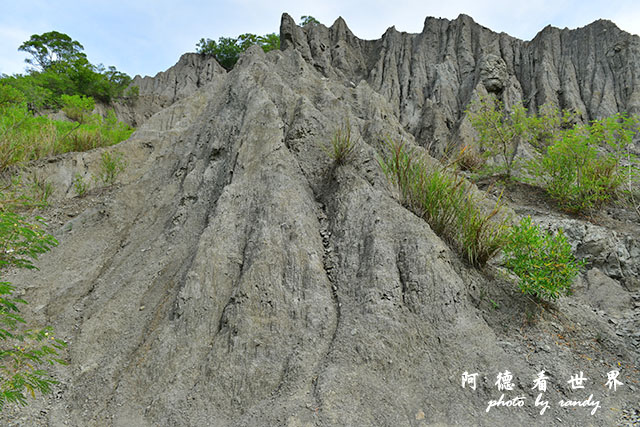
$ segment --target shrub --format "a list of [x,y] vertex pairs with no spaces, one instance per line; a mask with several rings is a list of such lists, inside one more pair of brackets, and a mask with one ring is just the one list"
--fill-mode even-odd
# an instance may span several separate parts
[[122,153],[116,151],[112,153],[108,151],[104,151],[101,156],[101,170],[99,176],[98,175],[99,180],[108,185],[114,184],[117,177],[126,167],[126,162]]
[[93,98],[79,95],[61,95],[61,101],[63,106],[62,110],[68,118],[80,123],[84,123],[87,117],[93,110],[95,106]]
[[505,266],[514,272],[519,278],[519,288],[525,293],[540,299],[556,300],[560,295],[569,295],[571,291],[571,284],[584,263],[575,259],[570,246],[561,230],[554,235],[543,231],[533,223],[530,216],[522,219],[518,225],[513,226],[507,237],[503,251],[505,255]]
[[17,104],[21,104],[25,99],[23,94],[18,90],[6,84],[0,84],[0,109],[13,105]]
[[75,191],[78,196],[82,197],[87,191],[89,187],[89,182],[85,181],[83,177],[80,173],[76,173],[73,180],[73,186]]
[[630,157],[627,150],[637,130],[638,123],[636,119],[621,114],[595,121],[588,125],[577,126],[560,132],[554,143],[547,148],[543,156],[530,164],[530,168],[549,194],[554,199],[564,208],[570,211],[579,212],[598,209],[615,195],[625,180],[625,170],[622,164],[625,156]]
[[557,107],[547,102],[539,108],[538,115],[529,117],[529,129],[531,133],[531,137],[529,141],[535,148],[541,151],[553,143],[557,136],[562,130],[573,128],[580,114],[576,112],[567,110],[560,111]]
[[325,150],[337,165],[345,164],[351,160],[355,154],[356,142],[351,135],[351,128],[349,122],[347,122],[335,132],[331,140],[330,146],[325,149]]
[[494,100],[490,97],[482,97],[472,103],[467,112],[470,122],[478,134],[480,148],[484,155],[490,157],[496,156],[500,161],[499,172],[503,172],[509,177],[512,172],[514,160],[519,144],[525,141],[530,140],[532,136],[530,119],[527,115],[527,111],[521,103],[513,106],[511,111],[506,111],[501,102]]
[[427,221],[435,232],[452,244],[466,261],[475,266],[482,266],[503,246],[509,219],[501,215],[501,205],[499,200],[488,213],[479,206],[480,200],[474,195],[471,187],[463,178],[444,166],[439,167],[429,166],[425,159],[417,156],[402,143],[388,142],[388,155],[379,161],[384,172],[388,179],[398,186],[404,205],[416,214]]
[[[25,406],[27,393],[35,397],[35,392],[49,393],[52,385],[57,383],[45,370],[38,369],[38,365],[59,363],[64,364],[63,360],[57,358],[57,352],[66,346],[64,342],[54,337],[50,326],[37,330],[24,328],[25,321],[19,314],[19,305],[27,302],[12,295],[16,287],[7,282],[0,282],[0,412],[6,403],[16,403]],[[23,268],[32,269],[36,268],[32,261],[58,243],[53,237],[44,233],[38,224],[30,224],[23,218],[13,213],[0,211],[0,269],[15,268]]]

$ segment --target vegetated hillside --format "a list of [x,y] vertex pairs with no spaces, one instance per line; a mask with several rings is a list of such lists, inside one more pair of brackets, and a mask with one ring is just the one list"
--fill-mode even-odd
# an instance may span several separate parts
[[[377,162],[389,138],[439,154],[456,138],[469,139],[473,134],[462,113],[473,95],[490,92],[509,104],[522,99],[533,110],[547,100],[584,112],[586,120],[619,111],[637,112],[636,83],[639,40],[603,20],[574,31],[546,28],[530,43],[492,32],[463,15],[454,21],[427,19],[422,33],[414,36],[389,29],[379,41],[358,40],[340,18],[330,29],[318,24],[298,27],[286,13],[281,23],[281,52],[250,48],[228,74],[204,57],[187,55],[169,72],[139,82],[141,109],[131,113],[139,125],[153,111],[131,138],[116,147],[129,161],[116,186],[77,198],[70,187],[75,172],[97,169],[102,150],[67,155],[38,167],[53,184],[58,205],[44,213],[61,245],[40,259],[38,272],[21,273],[10,280],[25,287],[33,320],[55,325],[58,335],[68,340],[68,366],[55,370],[61,382],[53,395],[2,415],[7,425],[147,426],[306,425],[613,425],[631,422],[638,409],[640,225],[627,209],[609,208],[589,221],[562,213],[534,190],[509,192],[510,209],[553,227],[563,227],[578,256],[590,262],[574,286],[575,295],[544,305],[523,295],[497,262],[483,270],[469,267],[422,219],[403,207]],[[325,150],[334,134],[348,119],[357,147],[352,161],[337,166]],[[543,369],[550,380],[542,399],[550,403],[544,414],[535,404],[534,379]],[[523,396],[523,407],[486,407],[504,393],[504,400]],[[514,390],[500,391],[495,376],[508,370],[513,376]],[[617,369],[624,384],[615,390],[605,387],[608,372]],[[462,373],[478,373],[476,390],[461,386]],[[584,389],[572,390],[567,380],[581,372],[587,379]],[[588,401],[592,407],[560,407],[559,400]]]

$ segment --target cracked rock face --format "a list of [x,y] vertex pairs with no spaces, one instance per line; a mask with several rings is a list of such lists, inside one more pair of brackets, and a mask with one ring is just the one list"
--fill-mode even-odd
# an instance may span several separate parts
[[[40,167],[55,188],[56,209],[45,212],[61,245],[40,258],[40,272],[21,272],[9,279],[25,289],[32,321],[54,324],[58,335],[69,341],[68,366],[55,368],[61,384],[53,395],[2,415],[6,425],[149,426],[287,425],[291,426],[508,425],[614,425],[622,414],[609,408],[623,408],[631,418],[638,399],[629,386],[612,393],[601,384],[607,371],[618,365],[626,383],[637,377],[638,350],[624,341],[598,310],[634,303],[636,297],[607,302],[608,265],[605,259],[590,275],[588,285],[598,290],[597,308],[587,300],[566,298],[544,311],[526,299],[502,276],[467,268],[427,224],[399,204],[377,162],[387,137],[419,147],[423,135],[450,135],[469,97],[479,88],[532,99],[535,106],[552,95],[541,88],[553,85],[535,73],[550,64],[536,60],[554,50],[545,43],[579,40],[607,29],[607,36],[586,41],[597,65],[607,42],[629,40],[629,50],[638,42],[602,21],[574,32],[547,29],[529,43],[484,29],[464,15],[455,21],[427,19],[422,35],[401,34],[391,28],[379,41],[359,41],[339,19],[330,29],[320,25],[300,28],[285,14],[281,26],[282,51],[263,53],[259,47],[250,48],[231,72],[225,73],[203,59],[185,55],[172,71],[141,82],[141,91],[154,100],[135,115],[158,109],[129,140],[116,146],[130,162],[114,188],[92,190],[83,200],[73,197],[71,181],[76,172],[92,171],[99,163],[100,151],[68,155]],[[593,380],[592,391],[604,403],[597,415],[556,405],[559,400],[581,397],[566,387],[566,379],[580,371]],[[348,119],[357,145],[355,159],[346,165],[336,166],[325,151],[332,136]],[[490,400],[499,398],[494,376],[508,369],[516,380],[510,398],[524,396],[526,407],[486,409]],[[544,419],[535,407],[531,380],[544,368],[554,381],[544,396],[554,405]],[[461,387],[462,372],[479,372],[477,391]],[[615,104],[579,98],[594,116]],[[626,79],[636,71],[630,67],[606,79]],[[638,274],[631,257],[622,267],[624,274]],[[621,44],[620,57],[634,56]],[[623,105],[636,108],[632,96]],[[590,74],[578,66],[576,75]]]

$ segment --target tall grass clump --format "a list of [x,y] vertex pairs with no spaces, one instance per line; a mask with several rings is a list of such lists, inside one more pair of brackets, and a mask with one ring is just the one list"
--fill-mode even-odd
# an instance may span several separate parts
[[479,197],[475,196],[471,187],[462,177],[452,171],[449,167],[440,165],[430,165],[424,157],[418,155],[404,144],[390,141],[387,145],[387,155],[379,162],[388,179],[398,187],[404,204],[417,215],[426,220],[435,232],[452,244],[466,261],[475,266],[482,266],[497,252],[501,249],[505,241],[509,219],[501,215],[501,206],[499,200],[491,210],[482,209]]
[[355,153],[356,144],[356,140],[352,138],[350,124],[348,121],[336,131],[331,140],[330,146],[326,147],[325,150],[334,161],[335,163],[339,165],[348,163],[353,157]]

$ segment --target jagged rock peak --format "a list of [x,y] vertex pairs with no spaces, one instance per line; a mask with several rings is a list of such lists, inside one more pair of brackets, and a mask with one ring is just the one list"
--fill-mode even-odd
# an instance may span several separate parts
[[559,107],[580,111],[584,120],[599,118],[623,111],[635,114],[640,111],[640,39],[621,30],[610,21],[598,20],[585,27],[573,30],[562,30],[549,26],[541,31],[530,41],[519,40],[504,33],[497,33],[477,23],[470,16],[462,14],[454,20],[427,17],[421,34],[400,33],[392,26],[377,40],[362,40],[345,30],[346,36],[341,36],[342,22],[341,18],[330,28],[320,25],[300,27],[285,13],[281,23],[282,49],[294,48],[325,77],[338,78],[346,85],[356,85],[363,80],[390,101],[402,123],[415,137],[435,153],[444,151],[452,141],[469,140],[464,112],[471,100],[482,94],[491,93],[509,106],[522,101],[534,113],[543,103],[551,103]]
[[192,94],[199,88],[225,74],[227,70],[220,66],[214,57],[193,53],[185,53],[180,58],[177,63],[165,71],[157,73],[154,77],[147,76],[143,77],[136,75],[130,85],[139,87],[139,96],[134,105],[126,104],[117,104],[115,108],[119,118],[134,126],[139,126],[154,114],[164,108]]

